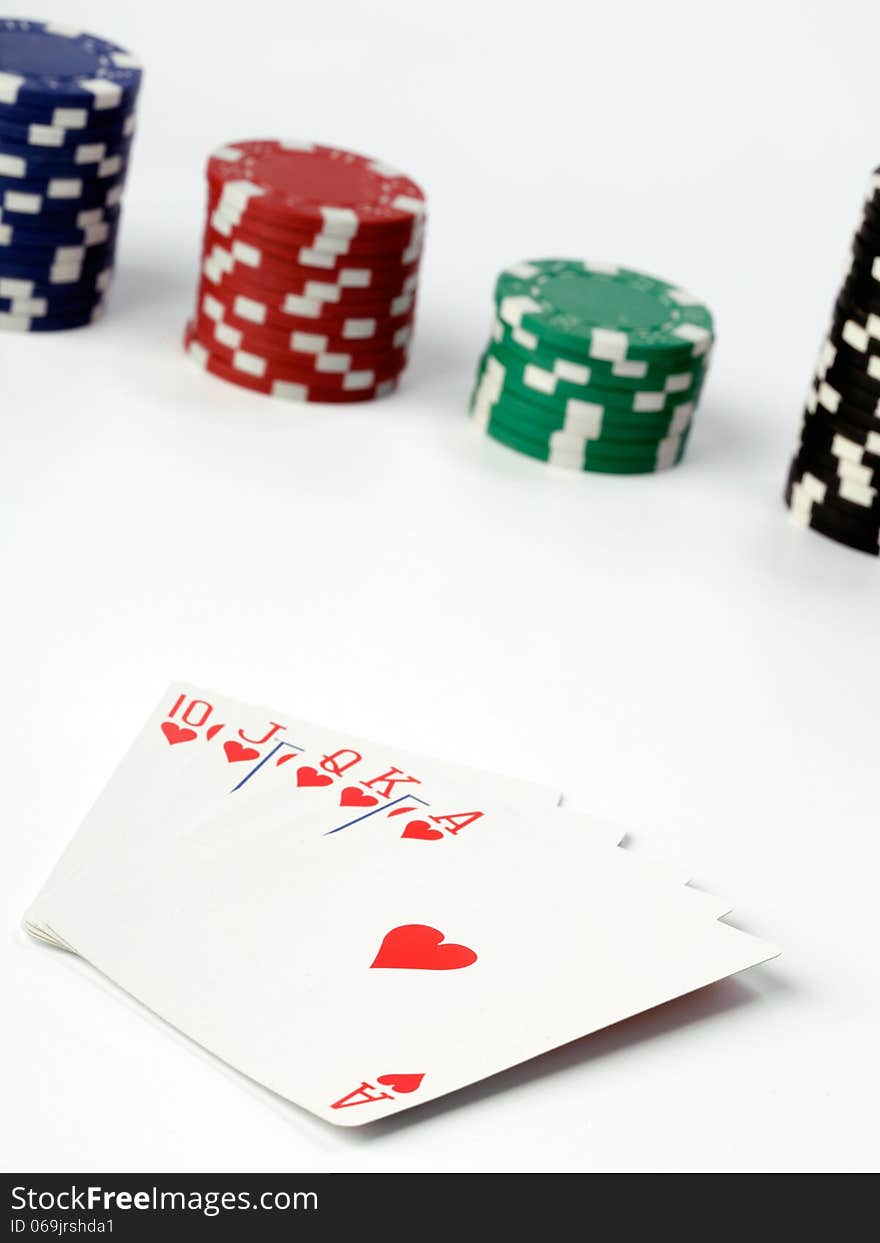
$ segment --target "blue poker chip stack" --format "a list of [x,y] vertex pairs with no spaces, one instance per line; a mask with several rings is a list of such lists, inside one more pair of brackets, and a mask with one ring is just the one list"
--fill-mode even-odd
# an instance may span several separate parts
[[0,329],[29,332],[76,328],[93,322],[100,314],[112,276],[122,198],[132,145],[141,71],[133,55],[106,40],[56,24],[0,18]]

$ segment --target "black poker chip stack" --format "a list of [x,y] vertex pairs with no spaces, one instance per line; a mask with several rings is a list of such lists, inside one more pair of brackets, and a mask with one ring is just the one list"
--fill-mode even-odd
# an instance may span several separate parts
[[829,333],[823,344],[805,408],[799,445],[787,478],[785,496],[793,520],[843,544],[876,556],[880,551],[880,168],[870,178],[862,216],[852,244],[851,260],[835,305]]

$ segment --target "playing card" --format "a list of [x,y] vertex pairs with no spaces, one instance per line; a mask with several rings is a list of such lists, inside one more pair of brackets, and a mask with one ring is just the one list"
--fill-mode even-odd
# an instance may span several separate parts
[[[481,799],[511,798],[520,814],[556,804],[558,795],[551,788],[432,759],[295,720],[285,714],[182,684],[170,686],[26,915],[25,927],[35,935],[58,944],[50,931],[52,896],[58,885],[88,869],[95,885],[112,884],[120,866],[135,867],[141,855],[160,850],[164,843],[229,803],[245,813],[252,799],[268,810],[279,798],[287,806],[302,797],[307,812],[323,807],[330,817],[325,832],[362,831],[374,817],[398,818],[405,839],[430,841],[454,834],[482,817],[475,808]],[[434,783],[448,790],[463,780],[468,785],[469,811],[433,821],[421,819]],[[561,807],[556,824],[616,845],[624,833],[619,827]],[[730,909],[714,896],[686,889],[690,901],[713,919]],[[657,879],[683,884],[685,876],[651,863]]]
[[[172,687],[164,699],[170,710],[153,713],[140,753],[154,771],[140,770],[137,780],[154,794],[148,811],[155,823],[139,818],[133,827],[122,821],[120,802],[128,789],[115,778],[107,789],[114,797],[99,804],[89,823],[88,851],[69,851],[53,879],[56,885],[76,869],[89,868],[94,886],[113,884],[118,866],[143,868],[141,857],[155,852],[176,836],[184,835],[216,813],[243,816],[249,822],[282,810],[298,831],[334,834],[398,831],[402,840],[418,843],[452,842],[460,832],[479,831],[487,800],[498,808],[500,793],[517,801],[504,822],[528,842],[532,827],[523,817],[532,809],[556,805],[557,795],[549,788],[452,765],[293,720],[282,714],[190,688]],[[560,808],[554,821],[554,831],[589,832],[595,841],[619,842],[621,828]],[[730,910],[715,897],[682,888],[681,898],[713,919]],[[209,748],[188,747],[186,763],[179,758],[171,771],[162,745],[174,748],[198,742],[200,729]],[[652,862],[643,864],[658,881],[684,886],[685,875]],[[42,930],[51,922],[51,884],[34,905],[44,915]],[[445,805],[431,801],[437,789],[442,789]],[[28,921],[37,926],[33,908]]]
[[[660,884],[629,853],[555,826],[555,809],[518,816],[503,804],[481,803],[479,819],[441,837],[411,836],[388,813],[390,802],[355,830],[335,831],[341,807],[276,799],[268,789],[248,807],[231,803],[124,872],[111,887],[90,885],[85,875],[73,878],[53,897],[52,930],[117,983],[202,1045],[240,1070],[332,1123],[355,1126],[421,1103],[773,956],[771,946],[706,917],[671,884]],[[456,795],[438,785],[417,815],[432,827],[465,815]]]
[[[130,862],[143,851],[156,851],[184,825],[233,796],[245,801],[251,794],[278,786],[287,795],[292,785],[308,794],[326,796],[354,788],[355,770],[365,781],[385,777],[359,797],[383,805],[389,802],[386,788],[430,788],[432,783],[467,784],[477,794],[515,799],[521,807],[553,807],[560,797],[552,788],[418,755],[289,718],[284,714],[184,684],[169,687],[24,917],[26,929],[51,940],[46,926],[54,890],[84,868],[103,870],[111,880],[123,858]],[[355,819],[363,807],[342,819]],[[285,767],[302,755],[304,761]]]
[[[498,783],[477,773],[462,787],[459,769],[438,770],[422,757],[358,740],[357,746],[327,751],[334,745],[332,734],[321,731],[311,751],[305,749],[292,758],[285,743],[278,744],[242,778],[234,799],[203,801],[179,830],[184,835],[212,816],[241,817],[244,824],[282,814],[293,833],[324,835],[381,835],[412,843],[411,849],[448,849],[460,837],[484,830],[487,805],[493,807],[495,825],[501,808]],[[505,797],[503,825],[511,844],[532,845],[536,837],[529,813],[534,809],[544,810],[547,801],[540,787],[513,787],[502,778],[501,793]],[[649,859],[633,863],[658,883],[678,887],[679,898],[712,919],[730,913],[728,902],[688,886],[686,873]],[[591,842],[619,843],[623,834],[621,827],[557,806],[552,821],[541,834],[589,834]],[[364,779],[358,783],[351,770],[359,770]]]
[[210,745],[226,727],[225,722],[249,720],[258,725],[259,710],[221,695],[202,700],[196,690],[172,685],[160,701],[62,855],[25,917],[27,930],[46,933],[41,914],[48,906],[54,888],[83,868],[103,862],[110,866],[125,852],[144,843],[148,830],[150,842],[160,846],[162,833],[173,832],[172,812],[176,805],[183,810],[185,799],[207,789],[227,788],[226,759],[221,742]]

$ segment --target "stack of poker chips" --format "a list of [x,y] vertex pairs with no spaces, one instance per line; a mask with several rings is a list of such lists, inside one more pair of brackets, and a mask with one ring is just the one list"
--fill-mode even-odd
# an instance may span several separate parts
[[83,327],[99,316],[112,274],[122,196],[131,148],[141,72],[131,54],[103,39],[48,23],[0,18],[0,329],[30,332]]
[[480,361],[470,409],[476,422],[491,438],[525,455],[570,469],[623,474],[646,473],[672,466],[681,459],[706,373],[714,336],[712,315],[696,298],[673,285],[627,269],[572,260],[547,259],[524,262],[503,271],[497,280],[491,339]]
[[281,398],[314,402],[346,402],[366,400],[392,391],[405,365],[414,322],[417,279],[426,219],[423,193],[413,181],[380,162],[343,150],[305,142],[245,141],[222,148],[210,156],[207,172],[209,200],[195,315],[185,330],[185,348],[195,361],[214,376],[252,391]]
[[880,168],[871,176],[862,215],[853,240],[849,265],[834,308],[830,329],[821,349],[816,371],[807,398],[798,448],[786,482],[785,498],[793,520],[851,548],[876,555],[880,552],[880,330]]

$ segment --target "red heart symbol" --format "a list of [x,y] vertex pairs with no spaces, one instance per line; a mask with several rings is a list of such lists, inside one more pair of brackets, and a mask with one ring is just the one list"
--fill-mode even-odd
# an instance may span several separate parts
[[366,794],[356,787],[347,787],[342,790],[340,801],[340,806],[352,807],[367,807],[376,805],[379,801],[377,797]]
[[418,924],[398,926],[387,933],[371,968],[386,968],[432,970],[452,970],[469,966],[477,960],[477,954],[468,947],[453,943],[446,943],[442,932],[432,927]]
[[297,785],[300,787],[320,787],[332,784],[332,778],[326,775],[318,773],[314,767],[308,766],[302,766],[297,771]]
[[419,1087],[425,1074],[386,1074],[378,1077],[377,1083],[390,1088],[395,1092],[402,1094],[411,1093]]
[[414,820],[408,822],[401,836],[403,838],[409,838],[421,840],[438,840],[444,836],[443,832],[434,828],[427,822],[423,820]]
[[161,728],[163,733],[170,745],[174,745],[192,740],[197,737],[196,731],[191,729],[183,728],[173,722],[167,721],[162,724]]
[[224,743],[224,750],[228,762],[232,763],[245,761],[259,758],[259,751],[252,748],[245,747],[239,742],[235,740],[229,740]]

